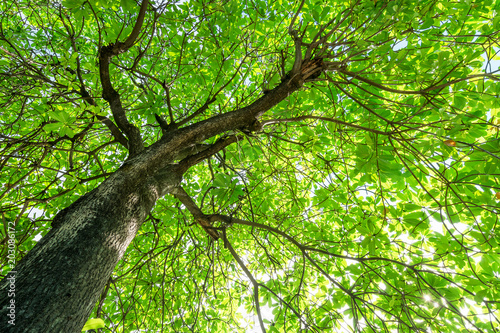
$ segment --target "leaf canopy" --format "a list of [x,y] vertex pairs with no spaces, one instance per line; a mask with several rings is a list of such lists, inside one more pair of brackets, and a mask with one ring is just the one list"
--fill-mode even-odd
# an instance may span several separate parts
[[[103,318],[107,327],[102,332],[232,332],[259,331],[262,324],[268,332],[497,332],[500,328],[500,248],[499,208],[500,196],[500,88],[498,72],[500,1],[479,1],[306,1],[292,4],[286,1],[192,1],[151,1],[137,43],[111,61],[110,76],[130,123],[139,128],[146,147],[159,140],[162,134],[155,113],[183,127],[248,105],[283,81],[295,64],[297,39],[304,59],[322,59],[325,72],[260,117],[262,129],[231,145],[208,160],[195,165],[184,176],[183,187],[205,214],[225,214],[232,219],[216,224],[228,239],[214,242],[174,196],[160,199],[114,272],[91,318]],[[17,1],[0,3],[0,145],[1,211],[4,224],[14,220],[20,258],[49,230],[53,215],[96,186],[125,161],[128,151],[122,134],[117,136],[116,119],[103,97],[98,60],[100,49],[130,36],[140,8],[134,1],[65,0],[61,4],[54,1]],[[210,145],[222,136],[215,136],[204,141]],[[0,230],[2,239],[7,240],[6,230]]]

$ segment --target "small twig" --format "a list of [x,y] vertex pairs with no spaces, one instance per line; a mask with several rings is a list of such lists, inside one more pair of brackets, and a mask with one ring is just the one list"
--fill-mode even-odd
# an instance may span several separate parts
[[[234,259],[236,260],[239,265],[251,282],[253,286],[254,294],[254,301],[256,306],[256,310],[259,321],[261,328],[264,333],[266,332],[261,312],[259,300],[259,283],[255,279],[251,272],[248,269],[234,249],[227,238],[225,237],[224,242],[225,247],[229,250]],[[224,235],[225,236],[225,232]]]
[[331,122],[349,127],[356,128],[362,130],[367,131],[378,134],[385,135],[391,135],[395,133],[391,132],[386,132],[374,129],[369,128],[362,126],[346,122],[336,119],[327,117],[308,115],[296,117],[292,118],[272,119],[261,122],[263,126],[280,123],[294,122],[298,122],[306,119],[321,120]]
[[163,81],[162,86],[164,88],[166,95],[166,99],[169,115],[171,125],[175,123],[174,115],[173,117],[173,112],[171,104],[170,92],[169,87],[166,83],[166,81]]

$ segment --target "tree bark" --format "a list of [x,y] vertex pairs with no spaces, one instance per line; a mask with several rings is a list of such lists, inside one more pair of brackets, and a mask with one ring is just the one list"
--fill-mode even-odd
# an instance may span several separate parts
[[[15,276],[15,297],[7,297],[7,291],[11,281],[5,278],[1,283],[0,306],[0,332],[79,332],[88,318],[115,266],[136,234],[157,199],[179,184],[181,177],[173,167],[164,171],[161,177],[142,176],[129,167],[122,167],[98,187],[58,214],[53,227],[21,261],[10,276]],[[15,299],[15,325],[9,324],[7,319],[9,299]]]

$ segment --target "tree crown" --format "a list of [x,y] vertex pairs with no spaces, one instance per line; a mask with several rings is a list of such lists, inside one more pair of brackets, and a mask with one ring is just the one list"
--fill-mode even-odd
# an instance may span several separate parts
[[[408,332],[496,332],[499,328],[500,271],[498,222],[500,193],[499,82],[497,60],[500,2],[398,1],[371,0],[324,2],[303,1],[293,4],[283,1],[189,1],[178,3],[155,1],[141,3],[68,0],[61,3],[50,1],[18,1],[0,4],[0,135],[2,219],[15,222],[20,258],[49,230],[55,214],[95,187],[128,160],[153,155],[165,141],[184,138],[178,147],[189,149],[166,154],[144,170],[155,172],[169,164],[187,165],[180,190],[159,200],[114,272],[105,293],[92,314],[105,319],[107,332],[172,330],[177,332],[200,331],[232,332],[261,327],[269,332],[305,331]],[[254,107],[244,127],[230,118]],[[207,219],[211,224],[200,229],[196,220]]]

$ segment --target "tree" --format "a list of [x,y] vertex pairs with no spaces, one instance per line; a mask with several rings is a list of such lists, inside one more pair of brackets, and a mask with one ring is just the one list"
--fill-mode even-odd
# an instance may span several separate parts
[[467,2],[354,0],[334,2],[236,1],[121,1],[121,5],[98,0],[32,1],[1,2],[0,41],[1,164],[2,266],[0,332],[80,332],[88,318],[102,318],[106,326],[101,332],[231,332],[251,330],[271,332],[499,332],[500,273],[498,216],[500,195],[499,76],[494,68],[499,48],[500,1]]

